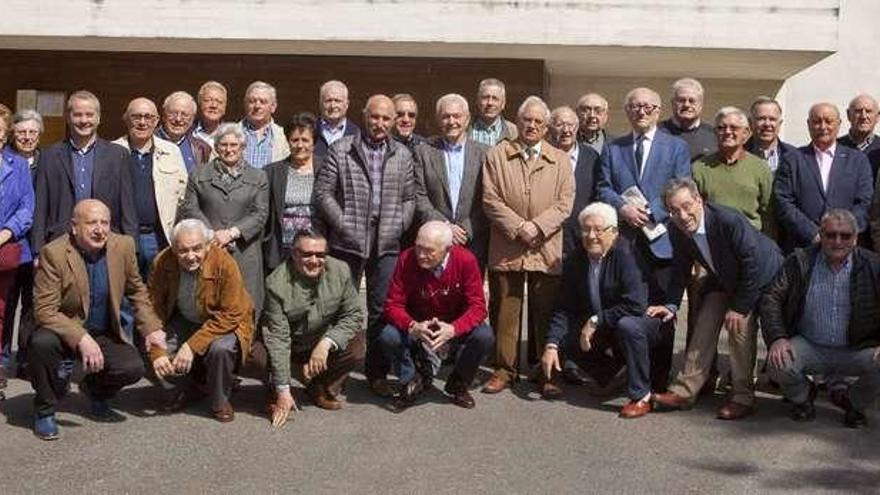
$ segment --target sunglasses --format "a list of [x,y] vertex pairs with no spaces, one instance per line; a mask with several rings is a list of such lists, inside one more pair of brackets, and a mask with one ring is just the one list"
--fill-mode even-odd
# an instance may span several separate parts
[[403,117],[405,116],[411,118],[416,118],[417,114],[414,112],[407,112],[399,111],[401,112],[396,112],[397,117]]
[[844,232],[826,231],[822,233],[822,237],[831,240],[849,241],[854,238],[855,234],[851,232]]

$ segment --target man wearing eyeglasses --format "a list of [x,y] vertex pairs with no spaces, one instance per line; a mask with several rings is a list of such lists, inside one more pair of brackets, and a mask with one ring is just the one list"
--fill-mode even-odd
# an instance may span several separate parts
[[266,278],[265,326],[263,338],[268,357],[269,379],[276,397],[269,409],[273,426],[282,426],[296,407],[290,388],[291,376],[306,385],[306,392],[318,407],[328,410],[339,410],[344,402],[339,396],[350,373],[363,360],[365,347],[362,330],[363,313],[349,267],[346,263],[327,255],[327,241],[322,234],[312,230],[304,230],[295,235],[290,261],[280,265]]
[[839,111],[832,103],[817,103],[811,107],[807,123],[812,143],[785,155],[775,175],[774,186],[775,207],[780,228],[784,233],[783,251],[787,253],[819,242],[819,221],[825,212],[834,208],[849,209],[856,218],[859,233],[867,228],[868,214],[874,191],[873,176],[869,162],[863,153],[838,143],[837,138],[841,122]]
[[757,307],[763,288],[770,283],[783,261],[780,251],[773,241],[756,230],[744,215],[733,209],[703,200],[695,183],[689,178],[671,180],[664,189],[663,196],[672,224],[670,235],[676,257],[666,304],[648,306],[647,315],[667,321],[674,317],[696,263],[706,275],[696,291],[697,301],[688,300],[688,304],[698,304],[689,315],[694,319],[693,332],[686,348],[684,366],[673,381],[667,393],[655,394],[652,399],[656,405],[676,409],[690,409],[710,375],[721,326],[726,327],[729,334],[731,372],[733,389],[731,395],[718,411],[717,418],[727,420],[738,420],[754,413],[754,369],[756,357]]
[[168,245],[178,206],[186,192],[187,172],[183,157],[179,149],[174,143],[154,136],[159,117],[155,104],[147,98],[136,98],[129,103],[123,117],[128,133],[113,142],[130,151],[129,169],[132,176],[135,207],[138,219],[138,234],[136,238],[139,270],[142,278],[146,281],[153,260],[158,253]]
[[197,109],[196,102],[190,94],[183,91],[176,91],[166,97],[162,106],[161,124],[156,131],[156,135],[177,145],[184,160],[187,172],[192,172],[195,168],[208,162],[212,151],[211,145],[194,136],[192,132]]
[[410,94],[403,93],[392,96],[392,100],[395,108],[395,118],[392,133],[393,138],[413,151],[416,146],[424,142],[424,138],[414,132],[416,127],[418,114],[418,107],[414,98]]
[[688,144],[691,162],[714,153],[717,149],[716,138],[713,127],[709,124],[701,121],[701,114],[703,109],[704,91],[700,82],[692,78],[683,78],[672,84],[672,117],[660,123],[660,129],[682,139]]
[[880,256],[857,246],[858,220],[851,212],[843,209],[831,209],[822,216],[819,229],[819,243],[790,255],[767,291],[761,304],[762,329],[768,352],[769,369],[775,380],[782,385],[785,398],[792,404],[790,416],[794,421],[812,421],[816,415],[814,404],[817,388],[808,375],[834,375],[858,377],[837,404],[844,410],[844,424],[852,429],[866,426],[865,410],[873,405],[880,392],[880,275]]
[[587,93],[580,98],[577,103],[575,109],[579,124],[577,135],[577,139],[579,144],[590,146],[597,154],[601,154],[605,143],[610,142],[613,138],[606,133],[606,126],[609,118],[608,111],[608,102],[604,97],[596,93]]

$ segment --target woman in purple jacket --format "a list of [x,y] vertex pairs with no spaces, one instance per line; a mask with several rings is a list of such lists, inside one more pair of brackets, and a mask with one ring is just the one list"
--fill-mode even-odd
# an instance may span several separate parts
[[[28,165],[23,158],[4,148],[8,135],[8,126],[5,120],[0,119],[0,343],[4,330],[13,331],[12,318],[7,315],[14,315],[14,309],[7,312],[6,301],[20,265],[31,261],[32,257],[27,239],[32,222],[34,210],[34,193]],[[0,366],[0,390],[6,387],[6,373],[4,368]]]

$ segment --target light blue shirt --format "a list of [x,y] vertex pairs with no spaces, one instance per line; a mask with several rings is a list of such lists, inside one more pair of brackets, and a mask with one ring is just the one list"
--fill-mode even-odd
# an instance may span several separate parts
[[449,195],[454,219],[456,212],[460,195],[460,189],[463,181],[464,163],[465,156],[464,151],[464,143],[451,144],[444,140],[443,147],[448,183]]
[[805,299],[803,313],[799,323],[800,334],[810,342],[818,345],[830,347],[846,347],[849,322],[851,310],[850,303],[850,277],[852,266],[852,254],[845,260],[843,265],[836,273],[829,265],[821,252],[817,257]]
[[343,118],[337,126],[333,127],[322,118],[319,122],[320,131],[328,144],[328,146],[332,144],[343,137],[348,119]]
[[263,168],[271,162],[273,145],[273,136],[272,125],[267,125],[262,137],[258,137],[256,129],[245,118],[242,122],[242,127],[245,134],[247,143],[244,152],[244,157],[248,164],[256,168]]

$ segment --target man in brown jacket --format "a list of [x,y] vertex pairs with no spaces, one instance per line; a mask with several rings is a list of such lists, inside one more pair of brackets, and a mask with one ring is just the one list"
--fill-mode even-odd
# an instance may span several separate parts
[[496,331],[495,372],[484,388],[484,393],[496,393],[506,388],[517,375],[517,356],[524,282],[528,284],[529,354],[531,361],[536,361],[542,349],[558,286],[562,254],[561,224],[571,213],[574,195],[572,167],[568,155],[544,141],[550,116],[549,107],[539,98],[531,95],[521,105],[517,115],[518,139],[503,141],[489,151],[483,173],[483,204],[491,226],[489,248],[490,323]]
[[[172,230],[170,245],[157,256],[149,280],[149,291],[156,313],[166,326],[168,334],[168,349],[156,348],[151,349],[151,360],[162,387],[170,392],[163,408],[165,412],[179,411],[206,391],[210,397],[214,418],[222,423],[234,420],[234,411],[229,401],[237,367],[248,356],[255,329],[253,304],[245,288],[243,278],[233,257],[225,250],[211,244],[213,233],[200,219],[186,219],[178,223]],[[175,351],[173,359],[167,354]]]
[[67,391],[74,366],[79,360],[86,375],[79,388],[91,401],[90,416],[100,422],[117,422],[125,419],[106,402],[123,387],[137,382],[144,374],[144,365],[132,337],[123,331],[120,321],[120,306],[124,296],[130,301],[135,311],[136,326],[146,339],[146,348],[166,346],[162,324],[155,316],[147,291],[140,278],[133,239],[110,232],[110,210],[99,200],[88,199],[79,202],[74,208],[70,235],[59,237],[41,249],[34,289],[34,307],[38,328],[31,338],[28,352],[35,396],[34,432],[40,439],[51,440],[59,437],[55,416],[55,406]]

